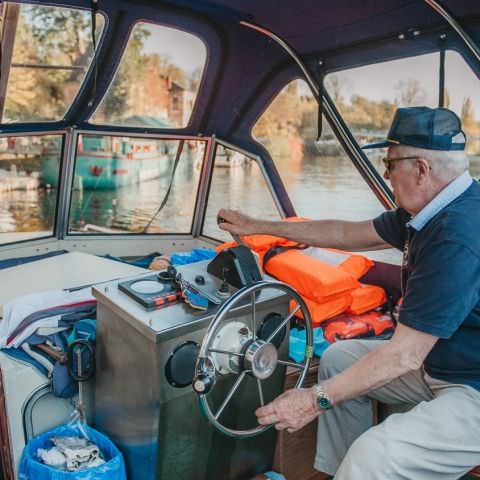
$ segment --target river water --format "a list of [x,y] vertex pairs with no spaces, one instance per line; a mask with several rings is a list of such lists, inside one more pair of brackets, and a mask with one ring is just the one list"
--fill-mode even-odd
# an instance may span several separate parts
[[[142,233],[151,220],[150,232],[183,233],[190,232],[200,173],[191,158],[184,157],[179,163],[168,200],[159,213],[155,214],[164,200],[171,178],[171,170],[159,178],[138,184],[113,190],[73,190],[69,223],[71,232],[97,232],[107,228],[119,233]],[[298,215],[314,218],[337,218],[351,220],[361,220],[374,217],[383,211],[383,207],[366,185],[350,161],[342,156],[325,156],[306,154],[295,160],[288,158],[278,158],[276,165]],[[228,236],[218,230],[216,223],[216,214],[219,208],[239,208],[250,214],[263,218],[274,218],[279,216],[257,164],[251,160],[232,167],[216,167],[211,183],[204,229],[204,233],[211,237],[228,240]],[[0,192],[0,233],[52,231],[54,224],[57,190],[40,188],[36,190]],[[478,177],[480,169],[475,161],[472,173]],[[378,158],[372,160],[379,169],[381,162]]]

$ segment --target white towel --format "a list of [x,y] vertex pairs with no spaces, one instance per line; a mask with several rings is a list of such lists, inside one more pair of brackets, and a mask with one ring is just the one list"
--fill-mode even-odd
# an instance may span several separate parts
[[38,320],[27,327],[20,333],[16,336],[13,342],[7,345],[7,341],[12,333],[25,318],[34,313],[45,309],[87,301],[95,300],[91,293],[91,286],[83,289],[74,291],[60,290],[31,294],[19,297],[6,303],[3,308],[4,317],[0,324],[0,348],[17,347],[40,327],[58,327],[58,322],[61,318],[61,315],[55,315]]

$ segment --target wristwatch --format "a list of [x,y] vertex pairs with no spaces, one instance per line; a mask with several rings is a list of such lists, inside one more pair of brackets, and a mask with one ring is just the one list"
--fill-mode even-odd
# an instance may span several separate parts
[[330,400],[323,387],[322,384],[318,384],[313,387],[316,397],[316,403],[319,409],[322,410],[327,410],[331,408],[332,408],[332,406]]

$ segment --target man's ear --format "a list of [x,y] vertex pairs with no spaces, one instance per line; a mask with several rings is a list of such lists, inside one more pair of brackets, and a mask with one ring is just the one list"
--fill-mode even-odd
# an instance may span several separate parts
[[421,157],[419,157],[416,161],[417,172],[418,172],[417,184],[421,184],[422,183],[430,176],[431,168],[429,163],[425,158]]

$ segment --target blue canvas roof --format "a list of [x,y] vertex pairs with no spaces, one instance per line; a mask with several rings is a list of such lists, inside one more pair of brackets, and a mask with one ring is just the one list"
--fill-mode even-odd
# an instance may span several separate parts
[[[478,75],[479,65],[458,36],[440,15],[422,0],[207,0],[153,0],[149,1],[119,0],[98,0],[98,7],[107,17],[106,32],[100,43],[97,59],[98,76],[94,93],[92,74],[87,80],[77,99],[63,121],[55,124],[42,125],[43,129],[74,125],[89,129],[88,119],[103,97],[114,75],[133,24],[138,21],[150,21],[192,32],[204,40],[208,50],[208,60],[190,124],[177,132],[188,134],[214,134],[247,147],[261,148],[249,141],[251,127],[275,94],[292,78],[302,76],[300,69],[283,49],[264,35],[240,24],[243,19],[266,27],[289,43],[300,55],[312,73],[318,77],[332,71],[355,66],[430,52],[439,49],[439,34],[447,33],[443,42],[446,47],[461,51]],[[442,5],[457,19],[476,42],[480,44],[480,2],[469,0],[443,0]],[[42,2],[28,2],[91,8],[90,0],[46,0]],[[26,129],[20,125],[8,126],[8,130]],[[162,131],[162,125],[151,125],[151,129]],[[119,128],[105,126],[106,130]]]

